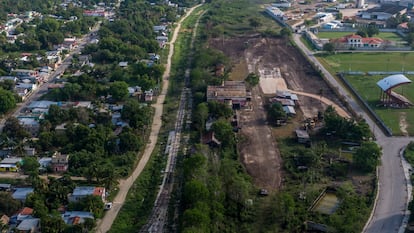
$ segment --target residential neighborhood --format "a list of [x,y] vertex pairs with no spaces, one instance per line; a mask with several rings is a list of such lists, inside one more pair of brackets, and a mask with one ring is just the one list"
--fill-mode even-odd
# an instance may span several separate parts
[[[159,93],[164,68],[160,63],[162,49],[168,45],[171,23],[185,10],[170,2],[153,4],[144,3],[147,12],[154,12],[148,21],[143,20],[139,29],[121,26],[126,20],[119,17],[118,13],[121,2],[97,2],[65,0],[54,2],[53,11],[36,2],[29,2],[22,12],[11,6],[6,18],[0,18],[0,48],[2,56],[0,60],[0,87],[3,119],[0,126],[3,130],[0,139],[0,179],[8,179],[2,177],[17,176],[10,183],[4,182],[1,186],[0,222],[2,232],[92,232],[97,220],[103,217],[104,211],[112,208],[113,191],[117,189],[118,179],[129,176],[136,163],[137,155],[146,143],[153,112],[151,105]],[[118,29],[128,30],[129,34],[140,34],[145,31],[152,32],[143,38],[124,37],[126,32]],[[111,35],[102,37],[100,28],[105,28]],[[161,14],[155,10],[163,9]]]
[[264,1],[134,0],[2,0],[0,4],[0,233],[48,233],[201,232],[273,232],[296,233],[335,232],[389,233],[414,232],[412,177],[414,162],[413,76],[414,72],[414,8],[410,1],[277,0],[273,2]]

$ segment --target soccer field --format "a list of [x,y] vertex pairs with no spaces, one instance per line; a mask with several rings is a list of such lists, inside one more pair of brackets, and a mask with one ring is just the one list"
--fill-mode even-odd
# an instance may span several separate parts
[[[414,53],[383,53],[378,52],[368,53],[351,52],[332,55],[322,55],[318,58],[324,66],[333,74],[343,71],[359,71],[363,72],[374,71],[414,71]],[[414,135],[414,108],[404,109],[391,109],[378,106],[381,89],[375,84],[381,79],[388,75],[375,75],[377,76],[362,75],[358,76],[346,75],[345,78],[350,82],[353,87],[378,115],[392,131],[394,135],[403,135],[405,134]],[[407,97],[410,101],[414,103],[414,83],[395,88],[397,89],[393,90]],[[406,75],[410,80],[414,81],[414,75]]]

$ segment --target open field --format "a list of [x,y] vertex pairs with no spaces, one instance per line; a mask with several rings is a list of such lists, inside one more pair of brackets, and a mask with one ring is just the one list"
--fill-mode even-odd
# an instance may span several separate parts
[[364,72],[373,71],[414,71],[414,53],[402,52],[349,52],[345,53],[340,53],[333,55],[320,55],[318,58],[321,63],[332,73],[344,71],[360,71]]
[[[209,22],[212,23],[213,27],[209,29],[215,36],[213,37],[222,36],[230,36],[242,34],[252,34],[265,31],[271,29],[277,28],[277,32],[281,27],[264,12],[266,4],[272,3],[270,0],[255,0],[251,1],[221,2],[215,2],[214,11],[209,12]],[[256,27],[250,23],[252,19],[258,23]]]

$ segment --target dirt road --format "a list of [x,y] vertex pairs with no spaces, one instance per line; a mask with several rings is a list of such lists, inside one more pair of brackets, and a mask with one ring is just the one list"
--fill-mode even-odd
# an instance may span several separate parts
[[280,173],[281,175],[280,167],[281,161],[280,154],[273,136],[270,127],[266,121],[266,112],[263,106],[263,101],[261,97],[259,88],[255,87],[252,91],[252,101],[251,99],[252,109],[245,109],[241,110],[240,119],[241,127],[242,125],[241,133],[244,139],[241,144],[244,145],[239,147],[240,152],[243,161],[249,174],[253,174],[252,176],[256,185],[261,188],[265,188],[270,191],[276,190],[280,187],[281,180]]
[[298,95],[301,95],[313,98],[319,100],[327,105],[330,105],[335,108],[336,112],[341,116],[349,119],[351,118],[350,114],[341,107],[329,99],[320,96],[315,94],[298,91],[288,90],[291,92]]
[[167,63],[165,67],[165,71],[163,77],[162,92],[158,97],[156,102],[153,106],[155,110],[152,123],[150,136],[144,152],[140,161],[130,177],[119,182],[119,191],[113,202],[113,206],[110,210],[106,212],[105,216],[99,221],[95,232],[99,233],[103,233],[109,231],[126,198],[127,193],[134,182],[143,170],[149,159],[157,142],[158,136],[162,123],[161,117],[163,112],[163,105],[168,90],[171,65],[171,62],[174,51],[174,44],[177,38],[178,34],[180,30],[182,21],[186,19],[193,11],[195,9],[201,5],[197,5],[189,9],[184,17],[181,18],[176,27],[171,38]]

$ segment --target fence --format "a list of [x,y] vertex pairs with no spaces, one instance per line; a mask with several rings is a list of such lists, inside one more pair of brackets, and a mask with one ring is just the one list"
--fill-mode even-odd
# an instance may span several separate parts
[[392,136],[392,132],[391,129],[389,129],[381,119],[372,109],[366,102],[352,86],[344,77],[343,73],[339,73],[338,76],[345,85],[352,93],[356,98],[357,96],[358,101],[363,104],[363,105],[368,111],[368,112],[375,121],[376,124],[379,125],[379,126],[387,136]]

